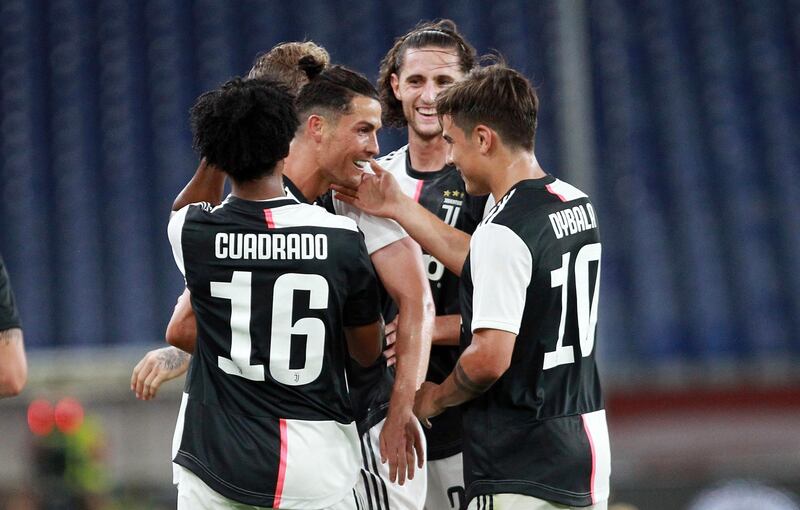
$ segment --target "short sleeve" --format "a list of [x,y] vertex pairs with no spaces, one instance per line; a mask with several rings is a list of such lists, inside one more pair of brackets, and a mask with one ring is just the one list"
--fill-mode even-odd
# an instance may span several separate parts
[[356,207],[338,200],[333,200],[334,207],[337,214],[347,217],[355,221],[359,228],[364,233],[364,239],[368,253],[371,254],[392,243],[408,236],[404,229],[396,222],[390,219],[373,216],[362,211]]
[[524,309],[527,290],[531,280],[533,259],[529,249],[519,236],[506,226],[490,223],[479,227],[472,238],[470,249],[470,271],[473,283],[473,305],[472,332],[484,328],[501,330],[518,334]]
[[167,229],[168,236],[172,249],[173,256],[177,266],[185,277],[185,269],[182,245],[182,236],[186,215],[191,205],[187,205],[178,211],[173,213],[170,218]]
[[343,326],[348,327],[363,326],[377,321],[380,317],[380,303],[377,279],[361,233],[355,233],[359,240],[356,255],[351,261],[348,274],[349,293],[344,308]]
[[4,331],[9,329],[21,327],[21,323],[9,277],[5,268],[2,258],[0,256],[0,331]]

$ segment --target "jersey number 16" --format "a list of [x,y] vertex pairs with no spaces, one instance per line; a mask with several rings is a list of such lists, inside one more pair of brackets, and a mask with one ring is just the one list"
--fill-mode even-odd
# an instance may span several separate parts
[[[287,273],[279,276],[274,285],[272,300],[272,323],[270,339],[269,372],[273,379],[285,385],[296,386],[307,384],[317,379],[322,371],[326,330],[322,320],[315,317],[304,317],[292,324],[292,307],[294,291],[300,290],[309,291],[309,310],[328,308],[329,288],[327,280],[321,275],[311,274]],[[231,357],[218,356],[218,366],[226,373],[255,381],[265,381],[264,365],[251,364],[252,342],[250,333],[252,273],[247,271],[235,271],[230,282],[211,282],[211,296],[231,300]],[[296,369],[290,368],[291,335],[302,335],[306,337],[306,358],[302,368]]]

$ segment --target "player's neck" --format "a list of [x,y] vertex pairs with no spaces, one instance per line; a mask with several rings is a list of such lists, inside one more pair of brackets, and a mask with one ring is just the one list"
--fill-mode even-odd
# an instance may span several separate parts
[[[518,151],[510,152],[506,150],[501,150],[493,160],[490,166],[487,170],[490,176],[489,187],[495,201],[499,201],[513,186],[523,180],[544,178],[547,175],[541,167],[533,152],[523,151]],[[499,168],[504,168],[507,170],[500,172],[494,171]]]
[[271,174],[252,181],[238,182],[231,180],[231,194],[236,197],[244,200],[259,201],[285,196],[282,181],[282,172],[283,162],[279,162]]
[[422,172],[428,172],[439,171],[445,166],[447,149],[445,140],[439,135],[429,138],[422,138],[410,128],[408,134],[409,140],[408,144],[411,163],[414,170]]
[[285,160],[284,173],[300,191],[308,202],[312,203],[321,195],[327,191],[330,185],[324,177],[321,168],[317,167],[315,152],[313,147],[309,147],[301,140],[297,138],[291,142],[289,154]]

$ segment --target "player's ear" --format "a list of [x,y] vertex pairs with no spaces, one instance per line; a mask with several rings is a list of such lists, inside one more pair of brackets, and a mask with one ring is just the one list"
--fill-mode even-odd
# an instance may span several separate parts
[[398,101],[402,101],[399,93],[399,77],[396,73],[392,73],[390,77],[390,83],[395,97]]
[[325,123],[324,117],[318,115],[312,114],[307,118],[306,123],[306,131],[313,140],[318,143],[322,140],[322,136],[324,131]]
[[481,154],[487,154],[491,148],[495,140],[496,133],[487,126],[480,124],[474,128],[473,135],[478,145],[479,150]]

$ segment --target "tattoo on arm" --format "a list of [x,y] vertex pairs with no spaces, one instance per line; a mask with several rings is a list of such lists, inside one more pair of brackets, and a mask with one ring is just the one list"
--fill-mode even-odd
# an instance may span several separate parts
[[22,340],[22,330],[19,328],[13,328],[1,331],[0,332],[0,345],[5,346],[9,345],[13,342],[20,341]]
[[169,370],[174,370],[185,364],[189,357],[189,354],[177,348],[173,347],[161,352],[158,358],[163,367]]
[[459,361],[455,366],[454,375],[454,380],[459,389],[473,396],[477,396],[487,391],[491,387],[494,382],[482,383],[476,382],[469,378]]

